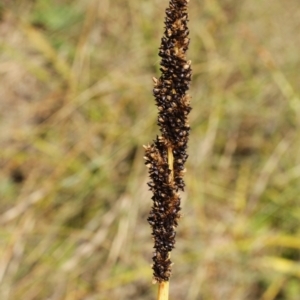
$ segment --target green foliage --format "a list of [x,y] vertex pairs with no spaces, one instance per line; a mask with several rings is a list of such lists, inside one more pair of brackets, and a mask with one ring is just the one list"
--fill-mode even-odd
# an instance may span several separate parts
[[59,1],[42,0],[38,0],[35,4],[31,16],[31,22],[32,22],[53,31],[65,30],[75,24],[79,19],[80,14],[76,9],[74,5],[69,5],[72,3],[64,3]]

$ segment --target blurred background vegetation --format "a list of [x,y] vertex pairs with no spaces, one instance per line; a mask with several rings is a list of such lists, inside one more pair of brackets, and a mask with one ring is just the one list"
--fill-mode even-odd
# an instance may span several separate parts
[[[152,244],[150,228],[146,220],[151,204],[151,196],[146,185],[148,174],[143,162],[143,145],[151,142],[158,132],[151,77],[159,75],[158,49],[163,31],[164,13],[168,0],[113,0],[2,0],[0,4],[0,230],[0,300],[54,300],[155,299],[156,287],[151,284],[152,272],[151,268]],[[183,216],[178,229],[177,244],[172,256],[175,263],[171,280],[171,299],[202,300],[298,300],[300,292],[300,209],[299,204],[300,150],[300,55],[300,9],[298,0],[274,1],[190,0],[190,22],[191,42],[188,57],[193,63],[191,131],[186,178],[186,191],[183,195]]]

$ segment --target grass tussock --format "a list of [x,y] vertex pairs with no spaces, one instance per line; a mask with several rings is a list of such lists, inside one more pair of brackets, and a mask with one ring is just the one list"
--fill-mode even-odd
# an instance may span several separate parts
[[[151,78],[159,73],[158,47],[162,31],[166,2],[162,1],[66,1],[3,1],[0,5],[0,195],[0,298],[4,300],[63,299],[68,300],[153,299],[154,289],[151,284],[151,232],[146,220],[151,206],[151,195],[146,184],[148,176],[143,164],[143,146],[157,133],[156,117],[157,111],[153,103]],[[189,22],[191,42],[188,53],[193,65],[191,128],[185,190],[182,201],[182,218],[178,229],[170,299],[295,300],[299,298],[299,206],[300,148],[299,121],[300,106],[299,73],[299,6],[296,0],[285,3],[263,0],[258,6],[249,0],[205,1],[191,0]]]

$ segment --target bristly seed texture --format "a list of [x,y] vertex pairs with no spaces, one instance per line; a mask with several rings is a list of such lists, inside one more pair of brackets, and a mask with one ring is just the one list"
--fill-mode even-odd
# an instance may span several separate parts
[[188,0],[171,0],[167,9],[166,8],[165,30],[159,50],[159,55],[161,58],[161,76],[159,79],[153,78],[154,86],[153,92],[158,108],[158,123],[161,133],[151,145],[145,146],[145,163],[149,169],[150,178],[151,180],[148,185],[153,194],[153,205],[149,216],[148,221],[152,228],[152,233],[154,240],[153,268],[154,274],[154,281],[159,282],[168,281],[171,274],[171,268],[170,251],[174,249],[177,223],[180,216],[180,199],[179,190],[184,190],[183,174],[185,170],[184,165],[188,156],[186,152],[190,128],[187,117],[191,109],[190,104],[189,97],[186,93],[189,87],[191,76],[191,62],[186,60],[185,54],[188,48],[189,42],[188,36],[189,32],[187,27],[188,17],[187,8]]

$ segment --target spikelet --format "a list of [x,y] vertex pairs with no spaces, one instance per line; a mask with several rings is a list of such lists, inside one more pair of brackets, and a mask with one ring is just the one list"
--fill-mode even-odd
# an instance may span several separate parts
[[153,92],[158,110],[158,123],[161,133],[151,145],[145,146],[145,163],[149,169],[150,181],[148,185],[153,194],[153,205],[148,220],[152,228],[152,233],[154,240],[153,269],[155,282],[168,281],[171,274],[171,266],[170,253],[175,244],[176,229],[180,215],[180,199],[179,190],[184,190],[183,174],[185,170],[184,165],[188,156],[186,152],[190,128],[187,117],[191,109],[189,97],[186,93],[189,87],[191,76],[191,62],[186,60],[185,54],[188,48],[189,42],[187,24],[188,20],[187,5],[189,0],[171,0],[166,10],[165,29],[159,50],[159,55],[161,59],[161,75],[159,79],[153,78],[154,85]]

